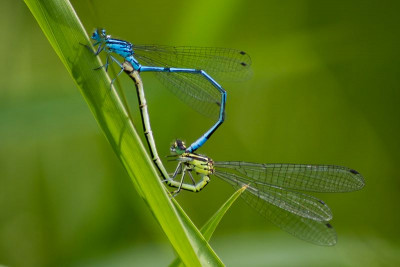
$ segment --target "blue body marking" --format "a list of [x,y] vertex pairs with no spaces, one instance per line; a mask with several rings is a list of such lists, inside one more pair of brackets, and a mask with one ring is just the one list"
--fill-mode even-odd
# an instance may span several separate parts
[[[104,49],[107,53],[107,56],[105,65],[100,67],[104,67],[107,71],[110,63],[110,59],[119,65],[121,69],[117,76],[123,71],[123,66],[111,53],[118,54],[131,64],[134,69],[140,72],[154,72],[177,73],[186,73],[196,75],[200,75],[216,88],[221,95],[220,103],[214,103],[220,106],[219,117],[216,123],[204,134],[188,147],[186,151],[190,153],[195,151],[203,145],[223,122],[225,117],[226,91],[208,74],[203,70],[197,69],[165,67],[149,66],[142,66],[135,57],[135,52],[131,43],[123,40],[113,39],[110,35],[106,35],[106,31],[103,29],[101,30],[95,30],[91,38],[96,41],[93,45],[98,47],[95,55],[100,54]],[[113,83],[116,78],[111,81]]]

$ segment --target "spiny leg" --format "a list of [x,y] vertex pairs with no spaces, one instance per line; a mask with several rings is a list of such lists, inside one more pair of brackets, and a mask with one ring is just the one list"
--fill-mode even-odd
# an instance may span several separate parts
[[109,53],[108,53],[106,57],[106,63],[103,65],[93,69],[95,70],[99,70],[103,68],[105,68],[106,73],[108,70],[109,62],[109,58],[112,57]]
[[[106,47],[106,45],[104,44],[100,44],[96,52],[92,50],[92,49],[89,45],[81,43],[78,43],[81,45],[85,47],[92,53],[96,56],[100,54]],[[116,59],[111,56],[109,51],[108,50],[106,60],[106,64],[98,67],[96,68],[94,68],[94,70],[98,70],[104,67],[107,73],[108,69],[109,61],[109,57],[110,57],[115,61],[116,61],[121,68],[123,68],[121,63],[119,63]],[[93,44],[94,47],[100,43],[101,42],[95,42],[97,43]]]
[[119,65],[120,69],[119,73],[116,76],[111,82],[110,86],[112,86],[112,85],[114,82],[118,77],[124,70],[124,68],[122,64],[115,58],[111,55],[110,54],[110,58]]
[[196,185],[196,183],[193,177],[191,172],[189,171],[188,173],[192,181],[193,185]]
[[186,174],[186,166],[183,170],[180,182],[178,189],[172,192],[173,193],[172,196],[175,197],[181,190],[183,184],[184,178]]
[[[100,54],[104,49],[106,46],[106,44],[100,44],[96,52],[95,53],[96,56]],[[97,43],[93,44],[94,47],[100,43],[101,42],[95,42]]]
[[114,82],[118,77],[124,70],[124,68],[122,64],[114,57],[109,53],[108,52],[106,59],[106,63],[102,66],[100,66],[94,69],[94,70],[98,70],[102,68],[105,68],[105,71],[108,72],[108,68],[110,64],[110,59],[116,63],[120,68],[120,70],[114,79],[113,78],[110,84],[110,86],[111,88]]
[[103,51],[106,46],[105,44],[99,44],[102,42],[97,42],[93,44],[93,47],[96,47],[98,44],[99,46],[96,51],[92,50],[91,46],[87,45],[88,44],[84,44],[80,42],[79,43],[79,44],[87,48],[90,52],[96,56]]
[[[173,180],[174,180],[177,175],[181,172],[182,166],[182,162],[179,162],[177,167],[174,173],[170,179]],[[166,182],[170,181],[168,179],[164,179],[163,181],[162,179],[162,182]]]

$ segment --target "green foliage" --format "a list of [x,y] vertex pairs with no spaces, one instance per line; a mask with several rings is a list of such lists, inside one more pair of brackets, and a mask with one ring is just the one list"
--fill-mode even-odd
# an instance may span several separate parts
[[[56,52],[73,78],[92,111],[94,116],[118,157],[125,167],[132,180],[135,187],[145,201],[160,224],[175,250],[186,265],[191,266],[209,265],[213,266],[222,265],[222,263],[209,246],[188,217],[179,217],[157,175],[156,171],[143,146],[123,105],[114,89],[109,87],[110,82],[104,70],[98,71],[92,70],[101,63],[94,55],[79,43],[88,44],[90,41],[72,7],[68,1],[55,1],[25,0],[26,3]],[[181,216],[183,211],[179,210]]]
[[[201,229],[200,231],[206,240],[208,241],[211,239],[212,235],[225,214],[231,206],[243,192],[245,189],[246,191],[246,185],[235,192],[221,207],[205,224]],[[178,266],[182,266],[182,263],[179,258],[177,258],[171,263],[170,267]],[[174,203],[175,204],[177,209],[182,216],[186,215],[175,200]]]

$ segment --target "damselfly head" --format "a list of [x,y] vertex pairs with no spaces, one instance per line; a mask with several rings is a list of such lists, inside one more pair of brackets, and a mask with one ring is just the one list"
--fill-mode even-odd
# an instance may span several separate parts
[[91,39],[92,39],[96,41],[100,41],[101,38],[100,37],[99,30],[97,29],[96,28],[91,37]]
[[172,145],[170,149],[170,151],[175,153],[179,155],[183,154],[186,150],[186,148],[185,143],[181,140],[177,139]]
[[106,34],[106,30],[104,29],[95,29],[95,30],[92,35],[91,39],[95,40],[96,41],[101,41],[108,38],[108,36]]

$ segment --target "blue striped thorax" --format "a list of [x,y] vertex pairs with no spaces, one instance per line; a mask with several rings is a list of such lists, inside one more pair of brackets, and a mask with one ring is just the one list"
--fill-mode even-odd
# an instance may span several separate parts
[[134,53],[132,49],[132,44],[128,42],[121,40],[109,38],[106,41],[107,48],[112,52],[116,53],[125,58],[132,56]]
[[104,45],[104,49],[108,52],[116,53],[132,64],[135,70],[139,70],[141,66],[137,60],[133,57],[134,54],[133,45],[129,42],[122,40],[111,38],[111,35],[107,35],[105,30],[103,29],[96,29],[93,34],[91,38],[96,41],[95,46],[100,44],[100,47]]

